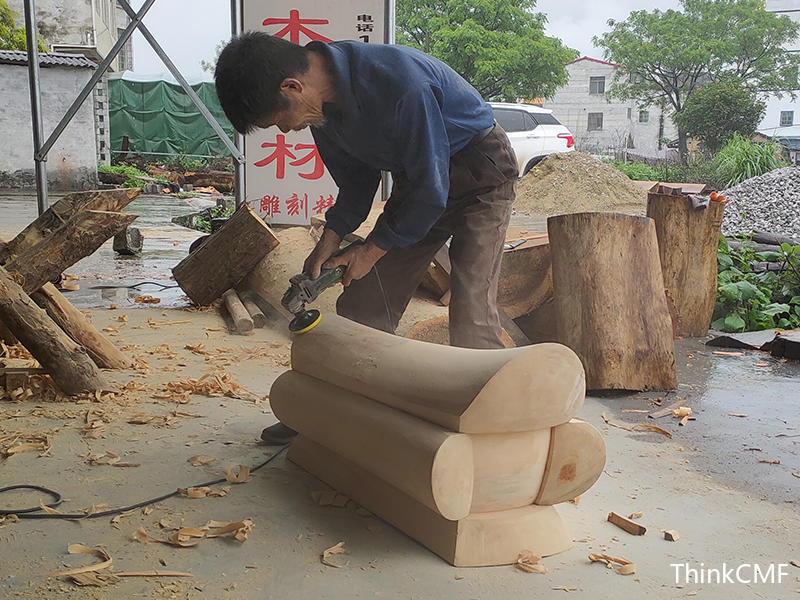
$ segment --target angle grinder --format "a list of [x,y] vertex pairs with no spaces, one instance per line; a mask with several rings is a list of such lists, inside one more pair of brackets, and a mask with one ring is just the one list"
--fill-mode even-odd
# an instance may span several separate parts
[[[318,278],[312,279],[307,273],[300,273],[293,276],[289,279],[290,286],[282,297],[281,304],[295,316],[289,324],[289,331],[295,334],[302,334],[314,328],[321,321],[321,312],[315,309],[306,310],[306,304],[313,302],[323,291],[341,281],[346,269],[343,265],[330,269],[323,269]],[[351,244],[336,252],[333,256],[337,256],[354,245]],[[354,242],[359,245],[362,242]]]

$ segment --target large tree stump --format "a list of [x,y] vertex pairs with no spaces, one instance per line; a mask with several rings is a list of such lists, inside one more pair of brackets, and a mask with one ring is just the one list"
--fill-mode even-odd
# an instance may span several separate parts
[[554,295],[558,340],[575,351],[585,366],[587,389],[624,389],[631,390],[674,389],[677,383],[671,322],[663,287],[655,228],[652,219],[614,213],[579,213],[556,216],[547,219],[553,269]]
[[674,321],[674,335],[698,337],[706,335],[712,317],[717,291],[717,250],[724,207],[723,203],[711,201],[706,209],[694,209],[689,196],[648,193],[647,215],[655,221],[663,280]]
[[172,271],[176,281],[190,299],[199,305],[208,305],[229,289],[234,287],[271,251],[280,243],[272,231],[264,222],[247,204],[243,204],[220,230],[208,237],[205,242],[177,265]]
[[139,215],[101,211],[83,211],[74,216],[66,223],[34,245],[14,256],[5,266],[9,272],[15,272],[19,277],[22,286],[26,293],[32,293],[60,275],[64,270],[81,259],[92,254],[106,241],[116,233],[129,225]]
[[79,213],[88,210],[119,212],[140,194],[140,190],[135,188],[120,188],[122,189],[83,191],[66,195],[55,203],[14,238],[5,244],[0,244],[0,264],[4,264],[13,257],[19,255],[41,241]]
[[47,312],[51,319],[75,341],[84,347],[94,362],[101,368],[118,369],[124,369],[131,366],[131,361],[104,336],[89,323],[84,315],[67,300],[56,288],[52,283],[48,283],[31,295],[32,299]]
[[0,318],[23,345],[50,374],[54,382],[61,390],[70,395],[104,389],[106,385],[98,369],[84,349],[67,336],[31,299],[3,267],[0,267]]

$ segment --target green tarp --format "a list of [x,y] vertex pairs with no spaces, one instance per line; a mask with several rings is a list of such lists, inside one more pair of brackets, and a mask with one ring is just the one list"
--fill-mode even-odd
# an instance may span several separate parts
[[[229,151],[191,101],[180,86],[163,81],[140,82],[121,79],[109,79],[109,107],[111,146],[113,151],[121,151],[123,137],[127,136],[129,140],[128,153],[156,153],[213,156],[230,156]],[[233,137],[233,128],[224,115],[216,95],[214,84],[209,81],[191,86],[231,138]]]

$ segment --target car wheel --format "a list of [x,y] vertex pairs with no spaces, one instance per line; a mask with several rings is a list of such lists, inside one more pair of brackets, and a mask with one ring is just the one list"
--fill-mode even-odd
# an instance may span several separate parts
[[527,175],[530,170],[544,158],[544,156],[538,156],[533,158],[527,163],[523,172],[523,176]]

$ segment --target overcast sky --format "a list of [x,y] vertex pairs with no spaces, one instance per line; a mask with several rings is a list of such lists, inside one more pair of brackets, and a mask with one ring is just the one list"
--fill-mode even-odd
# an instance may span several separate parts
[[[144,23],[159,42],[171,59],[188,78],[202,75],[200,60],[209,60],[214,56],[217,43],[230,36],[230,2],[226,0],[157,0],[145,18]],[[631,11],[658,8],[663,10],[680,7],[678,0],[617,0],[613,2],[604,2],[596,0],[537,0],[537,11],[545,13],[548,19],[546,30],[548,35],[560,38],[566,45],[579,51],[581,56],[586,55],[602,59],[602,52],[592,45],[592,37],[607,31],[607,19],[624,20]],[[163,73],[166,69],[138,31],[134,36],[134,70],[140,74]],[[130,3],[137,10],[142,5],[142,0],[135,0]]]

